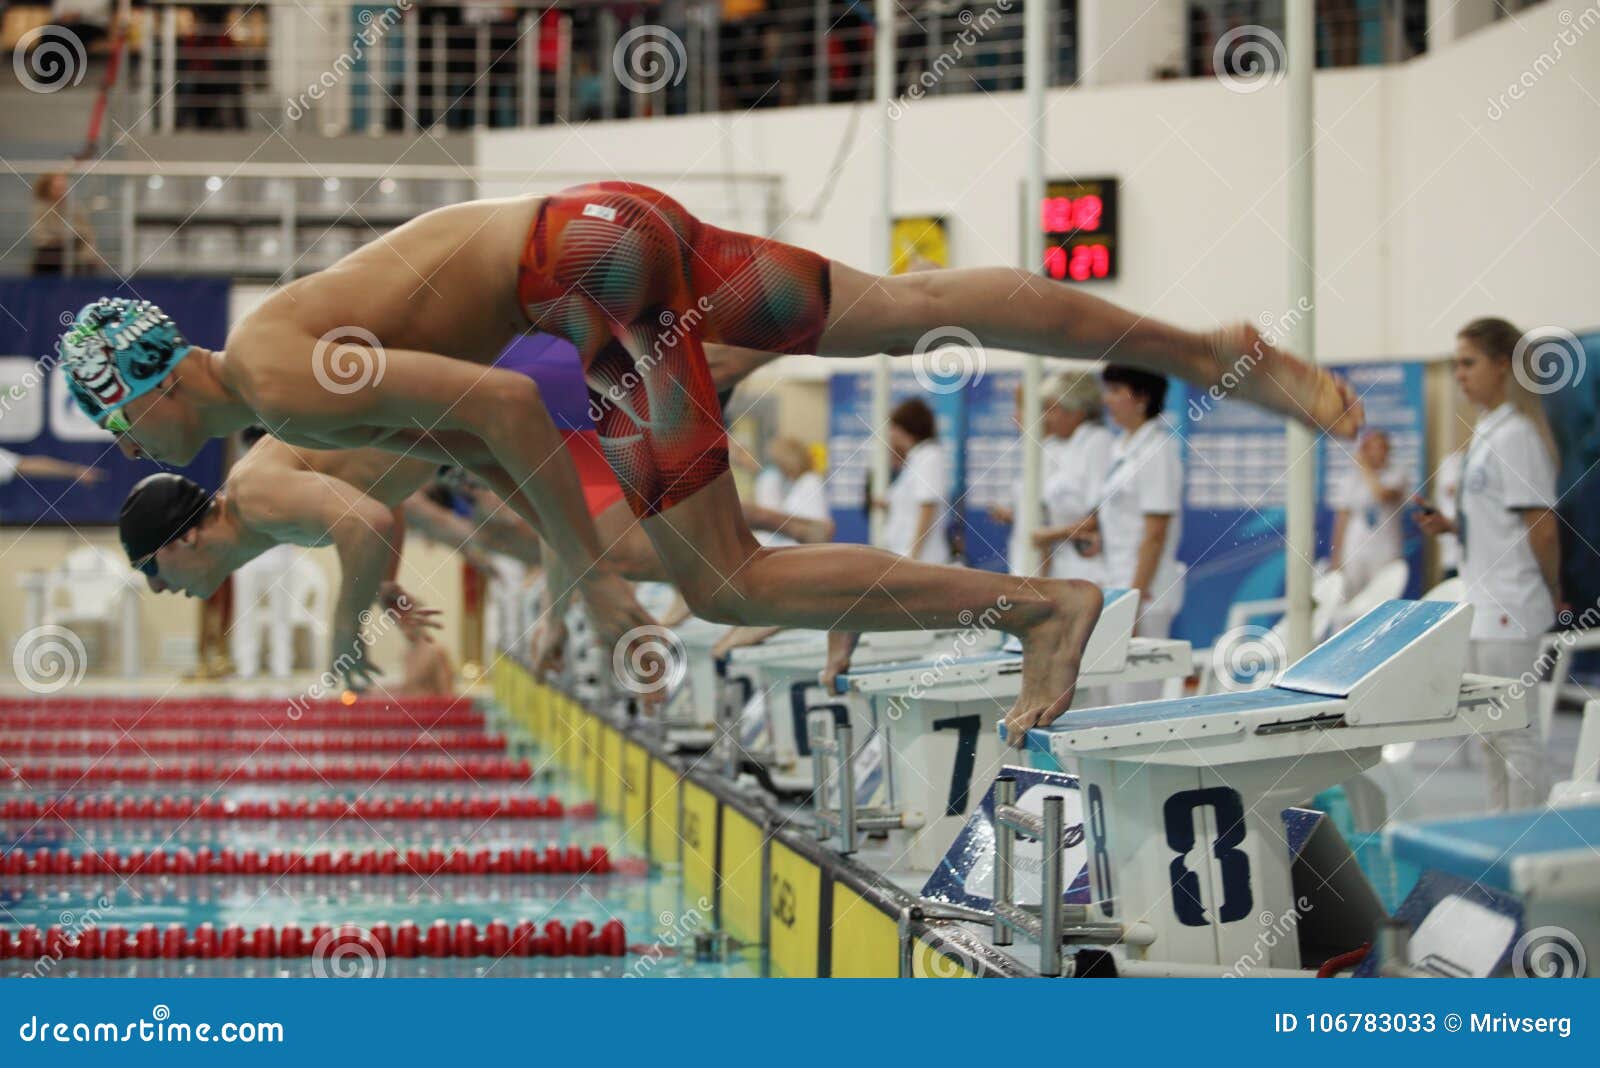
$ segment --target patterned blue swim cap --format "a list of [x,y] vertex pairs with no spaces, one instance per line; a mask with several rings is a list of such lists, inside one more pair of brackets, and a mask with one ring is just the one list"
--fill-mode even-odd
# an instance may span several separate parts
[[153,390],[167,374],[191,349],[170,318],[152,302],[122,298],[102,298],[83,307],[58,344],[62,372],[77,404],[87,416],[98,424],[108,413]]

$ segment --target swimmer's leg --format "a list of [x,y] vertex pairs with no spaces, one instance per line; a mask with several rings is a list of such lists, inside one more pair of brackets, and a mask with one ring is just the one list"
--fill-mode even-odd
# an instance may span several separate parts
[[757,543],[742,519],[731,473],[725,473],[693,495],[643,522],[665,565],[697,614],[712,621],[738,625],[774,625],[848,631],[871,631],[991,626],[1020,637],[1024,645],[1023,687],[1007,723],[1019,730],[1052,721],[1070,706],[1085,645],[1102,606],[1099,589],[1087,582],[1019,577],[972,569],[920,563],[880,549],[844,544],[769,548]]
[[1133,313],[1074,288],[1019,269],[999,267],[927,271],[887,277],[868,274],[834,261],[830,264],[831,296],[827,325],[817,350],[820,356],[850,356],[911,353],[926,338],[955,327],[971,332],[983,345],[1051,356],[1099,359],[1131,365],[1219,389],[1306,424],[1342,436],[1352,436],[1362,424],[1361,404],[1345,381],[1268,344],[1249,323],[1200,335]]

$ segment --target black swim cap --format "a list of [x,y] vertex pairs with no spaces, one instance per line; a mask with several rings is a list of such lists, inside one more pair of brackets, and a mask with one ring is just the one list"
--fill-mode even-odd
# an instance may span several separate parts
[[136,567],[160,549],[199,524],[209,510],[212,494],[190,479],[172,473],[161,473],[147,477],[135,485],[124,502],[119,515],[119,531],[122,544],[130,560]]

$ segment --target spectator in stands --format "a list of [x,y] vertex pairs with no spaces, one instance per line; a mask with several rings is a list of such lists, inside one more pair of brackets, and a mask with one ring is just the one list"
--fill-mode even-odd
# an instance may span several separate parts
[[231,34],[227,9],[212,5],[200,5],[192,10],[193,21],[189,32],[181,37],[178,49],[177,124],[178,128],[243,129],[246,125],[243,98],[245,63]]
[[1362,591],[1381,568],[1402,557],[1402,526],[1399,513],[1407,501],[1410,488],[1404,473],[1391,466],[1390,440],[1385,430],[1373,428],[1361,436],[1354,463],[1330,487],[1330,503],[1335,511],[1331,555],[1332,568],[1344,572],[1348,594],[1354,595]]
[[94,233],[86,212],[80,207],[69,202],[70,182],[65,172],[42,174],[35,182],[33,190],[32,221],[29,232],[33,253],[31,272],[34,276],[96,274],[108,268],[94,246]]
[[108,36],[113,12],[111,0],[51,0],[51,23],[62,28],[76,37],[87,53],[94,45]]

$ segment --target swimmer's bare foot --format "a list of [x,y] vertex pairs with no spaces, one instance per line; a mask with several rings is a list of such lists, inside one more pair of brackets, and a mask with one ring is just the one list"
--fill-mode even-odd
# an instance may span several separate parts
[[853,654],[860,637],[859,633],[834,631],[828,635],[828,648],[826,664],[820,676],[820,682],[828,693],[833,693],[837,676],[848,672]]
[[1069,708],[1074,695],[1084,650],[1104,604],[1100,589],[1092,583],[1077,580],[1037,581],[1032,585],[1044,596],[1032,619],[1006,628],[1023,640],[1023,670],[1022,689],[1006,720],[1008,744],[1014,748],[1024,748],[1027,730],[1052,723]]
[[1267,341],[1251,323],[1244,323],[1218,329],[1205,337],[1219,379],[1215,387],[1312,427],[1342,438],[1354,437],[1365,422],[1363,405],[1352,387],[1343,378],[1282,351]]

